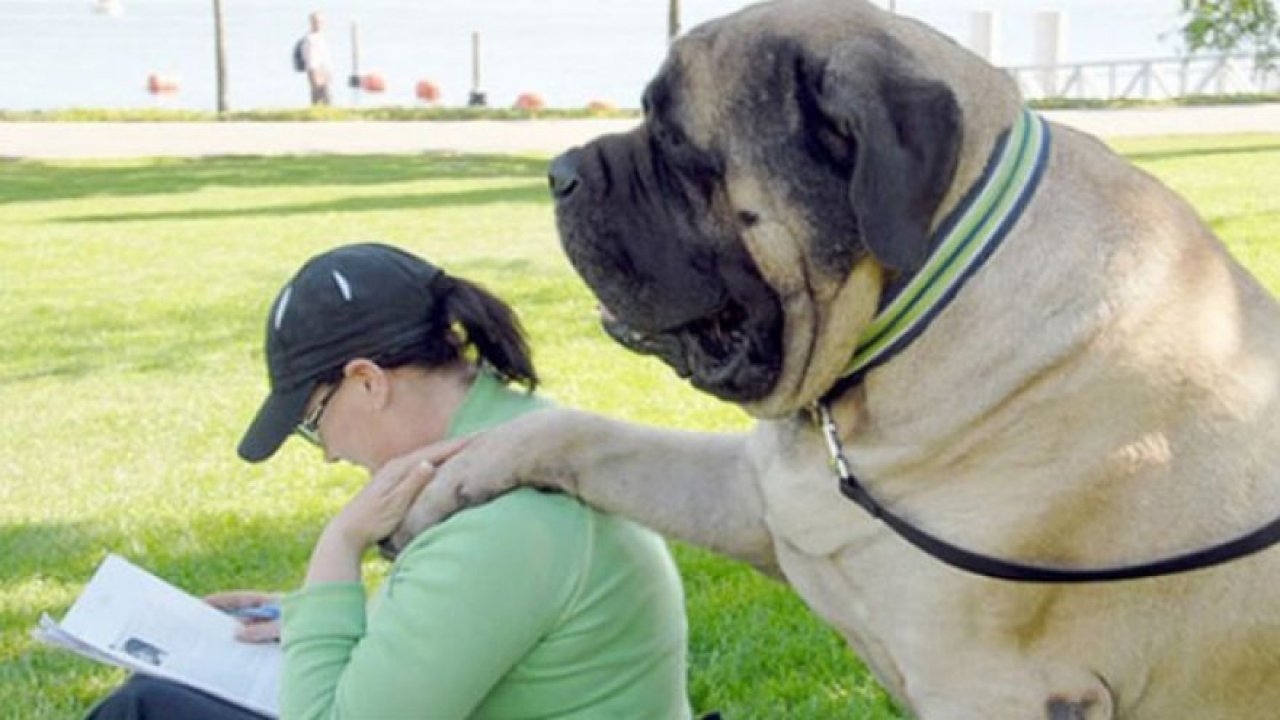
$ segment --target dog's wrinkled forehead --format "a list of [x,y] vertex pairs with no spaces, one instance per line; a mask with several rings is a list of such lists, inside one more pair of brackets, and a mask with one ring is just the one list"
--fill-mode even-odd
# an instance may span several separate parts
[[761,126],[761,121],[788,121],[792,130],[798,127],[797,107],[790,101],[816,91],[823,81],[823,69],[837,46],[861,39],[878,43],[887,41],[882,29],[877,24],[860,22],[860,5],[842,3],[838,17],[815,14],[822,6],[787,6],[787,2],[753,6],[730,16],[699,25],[672,45],[666,61],[644,94],[654,119],[677,126],[691,142],[703,148],[712,148],[720,141],[741,137],[742,131]]
[[686,38],[674,47],[659,72],[646,88],[642,102],[647,127],[652,133],[679,132],[683,139],[705,147],[712,143],[714,119],[718,114],[717,85],[709,75],[707,68],[707,44],[692,38]]
[[805,251],[827,278],[841,278],[867,250],[897,277],[917,271],[928,253],[928,231],[953,176],[959,154],[961,115],[953,89],[937,75],[948,56],[917,53],[920,29],[866,4],[834,2],[774,3],[754,7],[700,27],[673,45],[668,59],[646,93],[646,128],[656,152],[680,167],[682,158],[698,158],[700,167],[717,171],[698,175],[722,218],[748,232],[761,220],[809,246]]
[[717,149],[726,141],[739,135],[745,121],[761,117],[750,107],[760,102],[771,102],[777,111],[793,78],[778,77],[780,55],[799,56],[797,42],[732,25],[720,23],[705,26],[679,40],[672,48],[666,61],[645,92],[643,102],[649,131],[707,150]]
[[829,45],[812,41],[810,32],[755,21],[741,14],[697,28],[674,44],[668,58],[644,94],[645,131],[650,147],[674,169],[691,168],[710,198],[709,211],[734,228],[772,282],[790,287],[803,283],[803,268],[791,259],[764,256],[801,252],[833,279],[846,275],[857,252],[854,217],[847,209],[847,159],[848,143],[835,139],[818,104]]

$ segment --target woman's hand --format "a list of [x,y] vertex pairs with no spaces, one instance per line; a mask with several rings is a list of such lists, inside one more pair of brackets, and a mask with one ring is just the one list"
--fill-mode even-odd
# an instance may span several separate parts
[[377,470],[368,484],[343,509],[329,524],[363,550],[389,534],[400,524],[413,501],[434,476],[436,467],[461,450],[467,444],[467,437],[435,444],[390,460]]
[[467,444],[467,438],[432,445],[388,462],[375,473],[370,481],[329,523],[317,544],[308,570],[307,583],[351,581],[360,579],[359,562],[366,549],[392,532],[402,521],[413,501],[434,476],[436,467],[461,450]]
[[[250,590],[236,590],[211,594],[203,599],[214,607],[229,613],[236,610],[266,606],[278,606],[281,596],[277,593],[268,593]],[[253,643],[279,642],[280,636],[280,621],[278,615],[274,618],[254,617],[238,617],[239,624],[235,637],[242,642]]]

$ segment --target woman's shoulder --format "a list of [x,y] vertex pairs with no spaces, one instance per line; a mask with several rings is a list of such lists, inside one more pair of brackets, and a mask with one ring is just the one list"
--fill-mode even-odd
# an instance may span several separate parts
[[522,546],[534,535],[543,540],[561,538],[567,543],[580,541],[593,512],[579,501],[567,495],[525,487],[507,492],[483,504],[461,510],[441,523],[424,531],[405,548],[405,553],[427,551],[434,545],[465,543],[474,548],[508,545]]
[[577,555],[577,550],[591,547],[602,550],[611,546],[640,546],[663,547],[655,533],[625,518],[593,509],[575,497],[561,493],[524,487],[510,491],[483,504],[462,510],[441,523],[425,531],[406,548],[404,552],[432,552],[431,546],[441,550],[451,546],[461,548],[468,553],[493,552],[518,554],[545,550],[550,546],[560,547],[567,555]]
[[503,494],[482,505],[475,506],[463,512],[477,512],[476,518],[500,519],[504,522],[522,523],[538,523],[548,521],[561,521],[583,517],[592,511],[578,499],[562,493],[529,487],[519,487]]

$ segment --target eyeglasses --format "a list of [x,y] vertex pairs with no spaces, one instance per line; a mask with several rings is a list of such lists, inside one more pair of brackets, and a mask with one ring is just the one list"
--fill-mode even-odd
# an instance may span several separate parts
[[319,434],[319,426],[327,406],[341,385],[341,379],[336,383],[332,384],[320,398],[313,410],[296,426],[295,432],[300,436],[317,447],[324,447]]

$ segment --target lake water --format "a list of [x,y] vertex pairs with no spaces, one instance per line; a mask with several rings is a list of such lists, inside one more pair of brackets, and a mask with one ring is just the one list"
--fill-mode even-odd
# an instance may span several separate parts
[[[307,104],[306,80],[290,66],[293,43],[306,31],[306,15],[314,8],[325,12],[339,76],[351,70],[351,25],[358,24],[361,70],[381,72],[389,86],[383,95],[357,95],[342,87],[334,97],[338,105],[413,105],[416,82],[428,79],[441,88],[445,105],[464,105],[472,85],[471,36],[481,33],[481,86],[492,106],[509,106],[521,92],[537,92],[552,106],[578,107],[596,99],[635,108],[642,89],[666,52],[666,0],[321,0],[313,4],[289,0],[223,0],[227,41],[229,103],[232,109],[295,107]],[[91,0],[0,0],[0,109],[23,109],[148,107],[210,109],[215,105],[213,0],[120,0],[123,12],[115,17],[94,13]],[[1010,65],[1031,63],[1031,13],[1042,7],[1066,8],[1068,19],[1064,60],[1087,60],[1174,54],[1174,42],[1160,36],[1175,27],[1177,0],[1060,0],[1054,4],[1028,0],[991,0],[981,3],[897,0],[896,11],[922,19],[966,43],[971,8],[997,8],[1001,20],[999,60]],[[683,21],[685,28],[749,4],[741,0],[683,0]],[[151,72],[177,77],[181,88],[177,95],[154,97],[146,93],[146,79]]]

